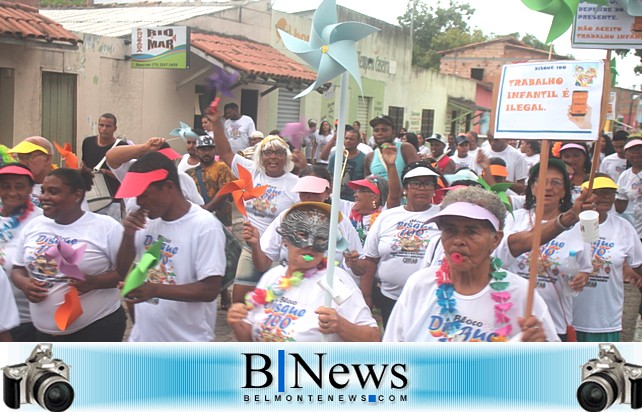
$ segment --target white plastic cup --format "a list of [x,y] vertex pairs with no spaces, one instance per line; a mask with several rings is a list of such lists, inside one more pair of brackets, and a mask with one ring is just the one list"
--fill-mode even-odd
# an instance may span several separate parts
[[584,211],[579,214],[579,220],[582,240],[587,243],[592,243],[599,240],[599,214],[597,211],[590,210]]

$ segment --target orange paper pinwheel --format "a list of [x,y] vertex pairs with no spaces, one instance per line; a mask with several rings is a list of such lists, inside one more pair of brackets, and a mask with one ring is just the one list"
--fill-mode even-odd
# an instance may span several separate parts
[[259,197],[264,194],[268,186],[267,185],[261,186],[253,187],[252,175],[249,171],[240,165],[237,165],[240,179],[228,183],[223,186],[216,196],[220,196],[231,193],[238,210],[247,218],[247,213],[245,209],[244,202],[251,199]]
[[64,147],[62,147],[56,142],[54,142],[55,147],[65,161],[65,166],[69,168],[76,169],[78,168],[78,160],[77,156],[73,153],[71,145],[69,143],[65,143]]

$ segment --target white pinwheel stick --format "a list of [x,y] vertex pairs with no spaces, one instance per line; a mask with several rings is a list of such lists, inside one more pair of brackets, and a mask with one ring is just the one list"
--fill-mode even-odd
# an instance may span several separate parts
[[337,132],[336,146],[334,168],[333,172],[332,205],[330,219],[329,248],[328,251],[328,266],[326,272],[326,281],[328,289],[325,298],[325,306],[330,307],[334,296],[332,292],[334,276],[334,262],[336,253],[338,236],[338,217],[340,206],[340,195],[342,180],[342,175],[341,171],[343,162],[344,150],[344,142],[345,128],[347,116],[349,80],[349,76],[348,72],[344,72],[341,78],[340,105],[339,122]]

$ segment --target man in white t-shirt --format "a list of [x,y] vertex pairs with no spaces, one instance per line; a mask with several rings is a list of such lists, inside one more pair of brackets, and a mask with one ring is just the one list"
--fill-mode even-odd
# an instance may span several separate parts
[[[161,248],[146,268],[140,268],[145,274],[145,282],[131,290],[126,296],[128,302],[135,304],[134,325],[130,338],[133,342],[169,342],[186,341],[207,342],[215,339],[216,302],[226,264],[224,231],[221,224],[212,214],[186,200],[181,191],[176,167],[167,157],[157,152],[152,152],[143,156],[131,166],[124,178],[116,197],[121,198],[136,197],[140,209],[128,215],[124,222],[124,232],[117,259],[118,271],[124,279],[133,261],[143,266],[149,256],[143,257],[156,242],[162,242]],[[126,287],[133,279],[128,279],[124,282]]]
[[[489,145],[480,149],[489,159],[496,157],[503,159],[505,161],[508,172],[506,182],[512,182],[511,190],[521,195],[525,189],[525,183],[528,173],[525,159],[518,150],[508,144],[506,140],[494,139],[492,134],[488,133],[488,141]],[[476,173],[481,174],[482,168],[476,160],[471,167]]]
[[455,164],[456,170],[463,168],[470,168],[476,158],[469,154],[470,144],[466,136],[464,135],[460,135],[455,138],[457,151],[451,158]]
[[250,146],[250,135],[256,131],[255,123],[251,117],[245,115],[241,115],[237,103],[229,103],[224,106],[224,118],[225,116],[224,130],[233,152],[238,153]]
[[599,172],[608,174],[616,183],[621,175],[626,169],[627,163],[624,153],[624,147],[629,136],[628,132],[621,130],[614,133],[612,141],[615,151],[613,154],[606,156],[600,165]]

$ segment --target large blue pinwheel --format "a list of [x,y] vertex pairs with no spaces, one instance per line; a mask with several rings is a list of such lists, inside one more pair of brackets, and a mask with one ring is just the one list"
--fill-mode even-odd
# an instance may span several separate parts
[[309,42],[301,40],[281,30],[278,31],[287,49],[296,54],[308,64],[317,71],[317,79],[305,90],[294,98],[300,98],[346,71],[354,78],[361,91],[361,81],[355,43],[379,29],[364,23],[354,22],[337,23],[336,0],[324,0],[314,13]]

